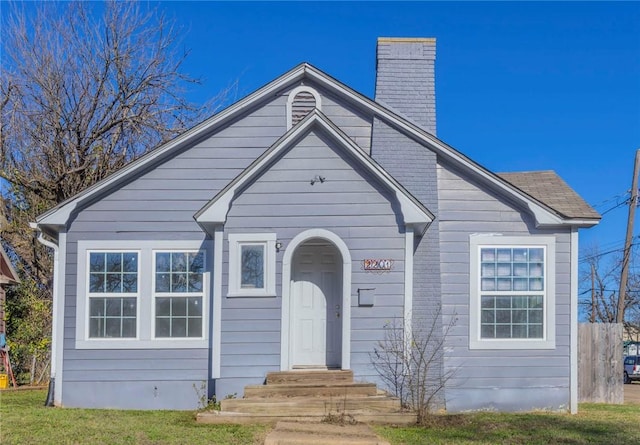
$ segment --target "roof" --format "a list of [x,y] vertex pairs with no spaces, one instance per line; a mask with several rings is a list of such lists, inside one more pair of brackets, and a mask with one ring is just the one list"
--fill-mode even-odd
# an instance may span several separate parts
[[19,278],[16,272],[12,266],[10,261],[3,247],[0,245],[0,284],[16,283],[20,282]]
[[411,225],[416,233],[422,234],[435,217],[423,204],[414,197],[399,183],[381,167],[321,112],[315,109],[280,138],[266,151],[233,180],[200,210],[194,216],[195,220],[207,231],[211,233],[217,225],[224,224],[232,201],[243,187],[252,181],[265,170],[283,153],[292,147],[302,137],[313,129],[319,129],[332,138],[341,149],[390,190],[394,193],[399,204],[405,224]]
[[549,170],[547,171],[539,171],[498,173],[498,176],[507,181],[527,194],[551,208],[564,217],[568,218],[591,219],[600,219],[601,215],[588,204],[563,180],[553,171]]
[[490,188],[518,203],[533,215],[537,226],[555,226],[568,225],[580,227],[589,227],[598,223],[598,217],[582,218],[567,217],[559,213],[549,205],[500,177],[434,136],[416,124],[396,113],[387,107],[364,96],[320,70],[307,63],[302,63],[249,95],[172,140],[146,154],[113,174],[53,208],[38,217],[36,226],[56,232],[68,224],[74,214],[85,204],[118,187],[140,171],[144,171],[205,136],[210,135],[222,128],[229,122],[277,94],[307,79],[315,82],[330,92],[341,97],[354,107],[381,120],[393,128],[418,142],[479,180]]

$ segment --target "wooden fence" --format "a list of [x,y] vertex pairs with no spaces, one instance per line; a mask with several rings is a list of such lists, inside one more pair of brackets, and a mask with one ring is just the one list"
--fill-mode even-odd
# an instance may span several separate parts
[[579,402],[585,402],[619,404],[624,403],[623,372],[623,325],[606,323],[580,323],[578,330],[578,392]]

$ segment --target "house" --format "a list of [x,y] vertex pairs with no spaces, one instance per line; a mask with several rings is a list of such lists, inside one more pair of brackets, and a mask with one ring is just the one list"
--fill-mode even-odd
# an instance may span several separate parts
[[456,319],[447,337],[441,372],[456,371],[444,390],[443,403],[448,411],[477,410],[577,409],[578,229],[596,225],[601,217],[552,171],[494,174],[436,137],[435,90],[435,39],[378,39],[376,97],[373,101],[305,62],[214,116],[39,217],[35,225],[43,242],[55,249],[53,367],[55,404],[63,406],[159,409],[192,409],[198,405],[196,388],[205,387],[220,400],[233,393],[241,397],[245,385],[262,383],[267,372],[303,368],[352,369],[357,380],[379,382],[369,356],[390,320],[401,319],[407,329],[436,325],[436,333]]

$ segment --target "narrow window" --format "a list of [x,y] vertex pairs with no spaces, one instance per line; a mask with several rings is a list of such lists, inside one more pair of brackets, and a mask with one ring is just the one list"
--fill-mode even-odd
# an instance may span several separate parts
[[204,253],[201,251],[181,252],[155,252],[155,284],[154,288],[155,308],[155,338],[178,338],[195,337],[199,338],[203,336],[203,295]]
[[137,331],[138,272],[138,252],[89,252],[89,338],[135,338]]
[[275,296],[275,248],[276,238],[275,234],[229,234],[229,296]]

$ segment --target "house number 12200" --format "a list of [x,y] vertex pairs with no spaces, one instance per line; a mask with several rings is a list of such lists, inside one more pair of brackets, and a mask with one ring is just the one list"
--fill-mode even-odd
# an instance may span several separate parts
[[384,271],[391,270],[393,262],[391,259],[364,259],[363,262],[364,270],[379,271]]

